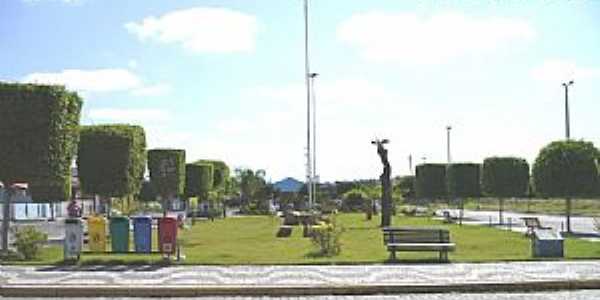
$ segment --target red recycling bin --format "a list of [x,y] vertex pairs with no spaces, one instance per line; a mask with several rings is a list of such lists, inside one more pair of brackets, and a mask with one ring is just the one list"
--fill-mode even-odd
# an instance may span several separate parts
[[169,217],[166,217],[159,219],[158,234],[159,232],[159,247],[160,251],[164,254],[175,254],[176,250],[177,230],[177,219]]

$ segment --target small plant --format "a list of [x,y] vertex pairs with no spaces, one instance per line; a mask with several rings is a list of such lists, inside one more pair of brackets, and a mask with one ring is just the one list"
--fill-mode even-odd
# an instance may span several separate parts
[[15,243],[18,253],[26,260],[30,260],[36,258],[39,252],[40,246],[47,241],[47,234],[43,233],[32,226],[26,226],[15,231],[15,237],[16,241]]
[[341,226],[337,225],[336,216],[332,214],[328,218],[328,223],[323,222],[319,225],[313,227],[313,231],[311,235],[311,240],[314,245],[318,248],[317,256],[325,256],[329,257],[337,255],[341,252],[341,236],[345,229]]

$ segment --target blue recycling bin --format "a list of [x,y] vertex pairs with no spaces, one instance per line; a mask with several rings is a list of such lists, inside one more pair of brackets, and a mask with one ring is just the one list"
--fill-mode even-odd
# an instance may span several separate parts
[[143,216],[133,218],[134,222],[134,237],[135,251],[138,253],[150,253],[152,249],[152,218],[150,217]]

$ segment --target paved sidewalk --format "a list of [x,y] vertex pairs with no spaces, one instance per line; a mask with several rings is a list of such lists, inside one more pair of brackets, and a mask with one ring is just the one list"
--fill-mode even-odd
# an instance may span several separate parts
[[418,292],[467,292],[520,291],[593,288],[600,289],[600,261],[555,262],[526,262],[475,264],[464,263],[458,264],[372,265],[350,266],[183,266],[170,267],[150,266],[98,266],[32,267],[0,266],[0,296],[28,295],[33,296],[173,296],[226,295],[276,295],[280,296],[301,295],[413,293]]

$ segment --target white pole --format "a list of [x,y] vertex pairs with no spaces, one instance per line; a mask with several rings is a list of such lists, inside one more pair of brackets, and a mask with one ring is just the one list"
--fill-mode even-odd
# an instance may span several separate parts
[[312,208],[313,193],[312,192],[312,182],[311,159],[311,148],[310,115],[311,110],[310,105],[310,81],[309,77],[310,73],[309,62],[308,34],[309,27],[308,22],[308,0],[304,0],[304,10],[305,32],[305,80],[306,86],[307,108],[307,184],[308,196],[309,208]]
[[316,103],[315,82],[315,78],[319,75],[316,73],[311,73],[311,92],[312,96],[313,128],[312,134],[313,138],[313,153],[312,160],[313,158],[312,164],[313,180],[312,185],[313,183],[313,202],[316,203],[317,201],[317,186],[318,180],[317,182],[316,153]]

